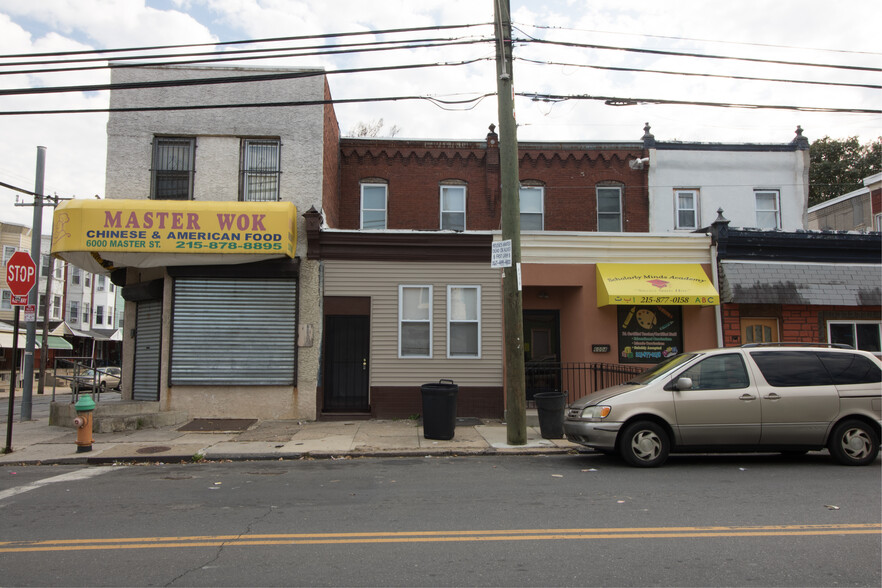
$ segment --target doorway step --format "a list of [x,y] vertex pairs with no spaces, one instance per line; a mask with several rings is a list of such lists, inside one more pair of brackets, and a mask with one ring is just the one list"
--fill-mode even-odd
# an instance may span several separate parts
[[[114,402],[98,402],[93,413],[93,433],[105,433],[163,427],[177,425],[189,421],[188,413],[181,411],[160,411],[160,402],[134,401],[118,401]],[[74,428],[73,419],[77,416],[73,404],[69,402],[53,402],[50,406],[49,425]]]

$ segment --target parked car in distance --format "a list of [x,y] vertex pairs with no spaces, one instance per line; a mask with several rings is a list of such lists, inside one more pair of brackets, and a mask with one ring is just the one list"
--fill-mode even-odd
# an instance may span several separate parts
[[81,372],[75,376],[70,385],[72,392],[76,393],[83,389],[93,391],[97,388],[98,392],[104,392],[108,390],[119,390],[121,381],[121,368],[117,367],[103,367],[105,368],[88,369]]
[[623,384],[597,391],[570,404],[565,411],[564,430],[567,440],[611,454],[617,453],[630,465],[641,467],[661,466],[672,452],[778,452],[799,454],[827,447],[834,460],[845,465],[867,465],[875,461],[879,452],[882,424],[882,362],[871,353],[834,347],[773,345],[759,344],[682,353],[662,362]]

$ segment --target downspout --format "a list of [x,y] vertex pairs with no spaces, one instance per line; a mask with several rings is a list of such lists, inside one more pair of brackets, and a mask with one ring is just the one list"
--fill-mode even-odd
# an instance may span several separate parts
[[[719,294],[721,291],[719,281],[719,276],[717,256],[717,244],[713,240],[710,249],[711,256],[712,276],[713,285]],[[715,305],[715,319],[717,339],[717,347],[721,348],[724,347],[722,324],[722,298],[720,295],[720,299],[717,305]]]

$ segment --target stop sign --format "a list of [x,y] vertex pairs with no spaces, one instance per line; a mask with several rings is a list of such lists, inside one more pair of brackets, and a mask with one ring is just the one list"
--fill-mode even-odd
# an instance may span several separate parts
[[9,288],[14,296],[20,297],[28,294],[35,284],[36,280],[36,267],[34,261],[28,253],[23,251],[17,251],[12,255],[7,263],[6,270],[6,280]]

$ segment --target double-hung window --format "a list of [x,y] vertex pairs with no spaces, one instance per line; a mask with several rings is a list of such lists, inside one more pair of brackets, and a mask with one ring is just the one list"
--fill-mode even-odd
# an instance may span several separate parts
[[399,357],[409,357],[430,358],[432,345],[432,286],[426,285],[399,285]]
[[95,325],[102,325],[104,317],[104,307],[101,305],[97,305],[95,308],[96,312],[95,313]]
[[246,201],[278,201],[280,197],[280,140],[243,140],[241,163],[241,200]]
[[81,279],[82,271],[80,268],[73,266],[71,273],[71,283],[77,285],[81,283]]
[[381,230],[386,229],[387,214],[387,186],[384,184],[373,184],[363,183],[361,186],[361,229],[374,229]]
[[193,196],[193,179],[195,168],[195,139],[183,137],[155,137],[154,141],[151,194],[153,199],[162,200],[191,200]]
[[85,302],[83,305],[83,311],[82,320],[87,326],[91,326],[91,308],[90,303]]
[[3,267],[4,269],[11,256],[16,252],[16,248],[13,246],[3,246]]
[[466,187],[455,185],[443,185],[441,188],[441,230],[465,231],[466,203]]
[[481,350],[480,328],[481,324],[481,291],[480,286],[467,286],[449,285],[447,291],[448,296],[447,313],[448,320],[447,331],[448,344],[447,353],[448,358],[480,358]]
[[521,186],[519,191],[520,211],[520,226],[521,230],[544,230],[544,187]]
[[828,321],[828,343],[848,345],[856,349],[867,351],[878,354],[882,351],[882,323],[875,321]]
[[61,319],[62,305],[62,298],[59,296],[54,296],[53,299],[52,317],[54,320]]
[[0,310],[12,310],[12,306],[11,301],[12,294],[10,290],[3,290],[0,296]]
[[99,291],[104,291],[106,286],[106,277],[103,275],[100,275],[96,276],[96,290]]
[[778,190],[755,190],[756,210],[756,227],[762,229],[781,229],[779,207],[780,202]]
[[79,301],[71,301],[69,311],[68,318],[68,322],[75,323],[79,322]]
[[621,187],[600,186],[596,188],[597,208],[597,230],[600,232],[622,232],[622,191]]
[[698,229],[698,190],[675,190],[676,220],[676,229]]

